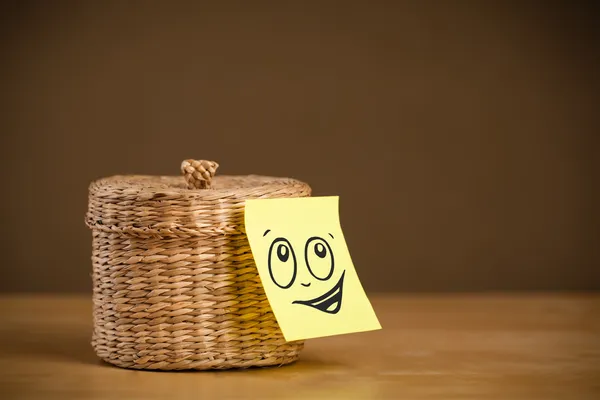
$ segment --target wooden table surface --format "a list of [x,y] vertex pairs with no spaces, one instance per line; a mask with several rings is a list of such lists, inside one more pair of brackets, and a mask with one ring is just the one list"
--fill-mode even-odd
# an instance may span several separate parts
[[213,372],[148,372],[120,369],[98,361],[89,344],[91,331],[91,300],[89,296],[0,296],[0,399],[217,399],[221,398],[360,399],[600,399],[600,294],[553,295],[549,294],[494,295],[431,295],[371,296],[384,330],[309,340],[299,362],[285,367]]

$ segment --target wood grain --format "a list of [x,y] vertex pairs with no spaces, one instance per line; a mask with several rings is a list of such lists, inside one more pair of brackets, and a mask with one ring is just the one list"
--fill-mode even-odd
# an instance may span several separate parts
[[0,372],[0,397],[4,399],[197,399],[208,398],[375,399],[600,399],[600,294],[553,294],[510,295],[485,295],[439,295],[373,296],[373,304],[385,329],[378,331],[309,340],[298,362],[285,367],[211,372],[149,372],[121,369],[98,361],[90,346],[92,305],[90,296],[0,296]]

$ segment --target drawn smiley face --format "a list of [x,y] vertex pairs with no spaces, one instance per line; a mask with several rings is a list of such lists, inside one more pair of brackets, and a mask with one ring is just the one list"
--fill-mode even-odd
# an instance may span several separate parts
[[[295,287],[297,282],[302,287],[307,288],[314,284],[327,285],[324,293],[314,298],[306,300],[300,299],[293,300],[292,304],[308,306],[328,314],[336,314],[341,310],[342,304],[344,279],[346,270],[342,271],[336,281],[332,279],[336,274],[335,256],[331,246],[326,238],[318,236],[312,236],[307,239],[303,245],[304,251],[304,258],[299,260],[293,247],[289,240],[284,237],[277,237],[271,242],[268,252],[268,269],[271,280],[279,288],[285,290]],[[268,229],[264,232],[263,237],[267,236],[272,230]],[[330,240],[335,240],[334,236],[329,232]],[[301,294],[303,291],[296,289],[295,293]],[[330,286],[332,280],[336,283]]]

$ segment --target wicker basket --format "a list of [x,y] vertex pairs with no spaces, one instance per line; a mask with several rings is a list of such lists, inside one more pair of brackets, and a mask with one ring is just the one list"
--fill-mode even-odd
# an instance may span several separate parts
[[94,181],[89,187],[89,207],[85,222],[93,231],[93,275],[94,328],[92,344],[99,358],[120,367],[161,370],[194,369],[221,369],[260,366],[284,365],[296,360],[303,347],[303,341],[289,342],[285,341],[263,290],[243,227],[245,199],[255,198],[308,197],[312,191],[307,184],[291,179],[255,176],[213,176],[218,166],[215,162],[187,160],[182,163],[183,177],[116,176]]

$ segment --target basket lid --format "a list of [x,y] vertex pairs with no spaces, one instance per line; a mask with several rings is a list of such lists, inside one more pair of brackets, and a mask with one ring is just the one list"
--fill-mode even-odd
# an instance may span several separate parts
[[182,176],[118,175],[96,180],[89,185],[89,200],[86,223],[91,229],[144,236],[155,236],[159,237],[187,235],[200,236],[205,234],[242,232],[243,220],[243,208],[246,199],[257,198],[310,197],[311,189],[309,185],[296,179],[254,175],[238,176],[234,175],[214,176],[219,164],[209,161],[185,160],[181,166]]

